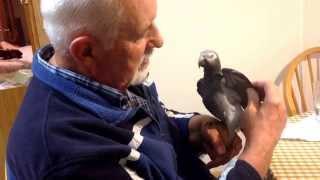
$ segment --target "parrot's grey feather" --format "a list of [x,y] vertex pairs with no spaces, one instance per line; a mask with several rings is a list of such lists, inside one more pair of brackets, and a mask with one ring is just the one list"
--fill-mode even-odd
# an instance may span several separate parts
[[226,86],[230,88],[231,89],[237,90],[237,94],[240,96],[242,101],[241,102],[242,107],[245,108],[247,105],[247,99],[248,99],[246,90],[249,88],[254,88],[252,84],[248,78],[244,75],[238,71],[234,70],[235,69],[224,68],[223,70],[222,68],[223,75],[226,80]]
[[239,128],[240,121],[240,117],[244,109],[247,105],[247,88],[254,87],[245,75],[235,70],[226,68],[222,69],[218,55],[213,51],[206,51],[201,53],[198,65],[204,68],[204,77],[199,80],[197,84],[197,89],[199,94],[202,98],[203,103],[208,111],[224,123],[227,127],[232,138],[235,134],[235,130]]
[[[205,50],[207,51],[202,52],[199,59],[198,65],[204,68],[204,77],[199,80],[197,84],[197,89],[199,94],[202,98],[203,103],[207,109],[207,110],[224,123],[227,127],[229,134],[228,144],[230,144],[235,136],[236,132],[240,125],[240,121],[241,115],[244,109],[247,105],[247,94],[246,90],[249,88],[254,88],[249,79],[244,75],[236,70],[225,68],[221,70],[221,66],[220,61],[218,56],[215,52],[210,50]],[[257,90],[260,100],[263,100],[265,95],[264,93]],[[269,174],[267,179],[273,179],[272,173]]]

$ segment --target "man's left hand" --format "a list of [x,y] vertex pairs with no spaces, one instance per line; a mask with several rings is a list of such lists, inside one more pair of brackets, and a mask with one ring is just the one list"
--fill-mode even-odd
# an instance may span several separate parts
[[210,168],[216,167],[222,165],[226,163],[239,153],[242,147],[241,140],[239,136],[235,136],[234,140],[229,144],[227,144],[229,136],[228,132],[225,126],[220,122],[210,116],[202,115],[197,115],[192,118],[189,123],[189,140],[192,145],[198,150],[203,153],[207,153],[210,156],[211,160],[207,165]]

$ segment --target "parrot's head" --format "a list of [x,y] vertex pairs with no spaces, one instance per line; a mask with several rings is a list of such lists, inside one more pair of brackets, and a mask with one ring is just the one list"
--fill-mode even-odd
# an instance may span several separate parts
[[221,74],[221,66],[219,58],[216,52],[212,50],[205,50],[200,53],[200,55],[198,63],[199,67],[203,67],[205,70],[210,71],[214,73],[218,73]]

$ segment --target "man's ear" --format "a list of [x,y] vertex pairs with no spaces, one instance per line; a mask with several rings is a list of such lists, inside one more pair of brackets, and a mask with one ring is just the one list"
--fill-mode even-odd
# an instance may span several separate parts
[[77,64],[83,66],[81,67],[91,68],[94,62],[95,62],[94,59],[96,59],[94,51],[95,51],[96,45],[95,39],[89,36],[81,36],[76,38],[70,43],[69,47],[69,51],[73,59],[76,63]]

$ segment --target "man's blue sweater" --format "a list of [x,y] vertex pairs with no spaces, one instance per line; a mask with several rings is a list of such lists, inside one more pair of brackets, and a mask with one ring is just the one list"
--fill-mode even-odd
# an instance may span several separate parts
[[[134,87],[130,90],[145,99],[151,110],[151,114],[147,112],[141,107],[131,107],[124,109],[119,106],[121,99],[55,74],[39,63],[41,59],[41,51],[35,57],[33,67],[34,77],[31,82],[9,138],[7,153],[8,172],[10,179],[24,180],[61,179],[128,179],[138,178],[162,180],[181,179],[209,179],[213,178],[204,164],[199,160],[198,155],[189,145],[187,141],[188,130],[187,125],[191,116],[168,116],[166,110],[159,101],[156,89],[154,84],[144,85]],[[229,172],[228,179],[259,179],[257,172],[248,164],[243,161],[238,161],[235,167]],[[48,60],[51,56],[42,58]]]

